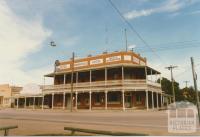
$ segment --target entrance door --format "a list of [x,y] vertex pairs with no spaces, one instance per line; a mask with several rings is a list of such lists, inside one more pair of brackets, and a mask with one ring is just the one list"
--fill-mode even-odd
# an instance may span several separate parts
[[126,96],[125,94],[125,107],[127,108],[131,108],[132,106],[132,101],[131,94],[127,94]]
[[70,109],[71,107],[71,98],[69,97],[67,97],[67,109]]

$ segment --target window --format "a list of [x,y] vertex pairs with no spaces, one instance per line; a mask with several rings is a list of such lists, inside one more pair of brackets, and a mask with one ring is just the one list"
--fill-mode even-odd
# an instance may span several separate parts
[[9,104],[10,99],[8,98],[4,98],[4,104]]
[[89,105],[89,99],[86,98],[85,101],[86,104]]
[[142,99],[141,95],[136,95],[136,104],[141,104],[142,103]]
[[95,103],[100,103],[101,100],[100,95],[101,94],[96,94],[95,99]]
[[120,103],[121,99],[121,97],[119,93],[120,92],[112,92],[108,93],[108,104],[109,102]]
[[80,105],[81,103],[80,97],[77,95],[77,105]]

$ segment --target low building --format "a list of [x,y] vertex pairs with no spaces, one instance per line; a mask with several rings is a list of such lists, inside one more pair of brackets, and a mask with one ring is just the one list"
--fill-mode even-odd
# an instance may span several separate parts
[[13,101],[12,96],[14,96],[19,95],[21,90],[22,90],[22,87],[15,86],[11,86],[8,84],[4,84],[0,85],[0,108],[4,108],[11,107],[14,100]]
[[116,52],[110,53],[104,52],[103,54],[95,56],[89,56],[85,58],[78,59],[66,61],[55,61],[55,71],[49,74],[45,75],[45,77],[53,78],[54,82],[52,85],[44,85],[42,88],[42,97],[35,97],[40,100],[41,104],[39,105],[42,109],[45,108],[50,108],[52,109],[57,108],[68,109],[72,108],[77,110],[78,109],[90,109],[88,110],[100,109],[104,110],[111,109],[120,109],[124,110],[129,109],[158,109],[168,104],[170,96],[166,95],[161,89],[161,73],[147,65],[147,60],[139,55],[131,51],[126,52],[122,51],[120,52]]

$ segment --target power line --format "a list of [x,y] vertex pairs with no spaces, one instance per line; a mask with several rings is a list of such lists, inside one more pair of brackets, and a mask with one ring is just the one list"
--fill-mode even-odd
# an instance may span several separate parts
[[[175,76],[175,77],[179,77],[180,76],[186,72],[190,69],[191,69],[191,66],[187,66],[187,68],[184,68],[186,69],[182,72],[176,75]],[[196,68],[200,67],[200,63],[196,65],[195,68]]]
[[134,28],[132,24],[130,24],[122,14],[120,11],[111,0],[108,0],[108,1],[111,5],[117,12],[119,15],[123,20],[130,28],[138,37],[145,45],[146,46],[153,52],[151,53],[155,53],[153,54],[158,57],[161,61],[162,62],[163,62],[162,58],[154,51],[155,50],[151,48],[151,47],[143,38],[139,33],[140,32],[137,32],[135,28]]
[[198,44],[200,41],[198,40],[189,40],[185,41],[180,41],[170,42],[162,43],[152,44],[156,46],[161,45],[165,45],[174,44],[178,44],[191,43],[197,42]]
[[[197,43],[191,43],[190,45],[186,44],[172,45],[162,46],[155,48],[152,49],[159,51],[158,50],[160,51],[165,50],[174,50],[188,48],[193,48],[200,47],[199,43],[200,45],[200,42]],[[143,49],[145,48],[139,47],[138,48],[136,47],[135,49],[141,52],[148,52],[150,51]],[[198,45],[195,45],[196,44]]]
[[179,77],[180,76],[190,69],[190,67],[187,68],[182,72],[176,75],[175,76],[175,77]]

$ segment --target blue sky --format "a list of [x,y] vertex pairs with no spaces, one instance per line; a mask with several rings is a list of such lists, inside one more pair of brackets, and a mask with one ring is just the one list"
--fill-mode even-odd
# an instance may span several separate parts
[[[174,71],[175,79],[184,87],[183,81],[190,80],[190,84],[194,83],[192,81],[190,65],[190,57],[193,56],[197,64],[200,64],[199,46],[198,48],[200,33],[200,0],[111,0],[121,12],[126,19],[137,31],[142,37],[156,52],[153,52],[146,46],[120,17],[107,0],[18,0],[2,0],[0,3],[0,17],[1,21],[0,26],[1,31],[0,36],[1,59],[1,63],[0,82],[5,83],[18,84],[23,85],[27,83],[36,83],[41,84],[43,75],[52,71],[54,62],[57,59],[62,60],[69,59],[74,50],[77,57],[83,57],[89,54],[99,54],[106,50],[111,52],[125,49],[124,30],[126,27],[128,38],[128,45],[131,47],[135,46],[134,50],[148,59],[149,65],[161,71],[165,77],[169,77],[169,71],[163,68],[171,64],[180,66]],[[48,43],[52,40],[56,41],[57,47],[50,47]],[[155,50],[165,46],[164,50]],[[174,50],[165,50],[169,48],[174,48]],[[176,50],[177,44],[180,48]],[[182,46],[188,47],[181,49]],[[199,69],[197,66],[197,74]],[[8,54],[11,57],[7,58]]]

